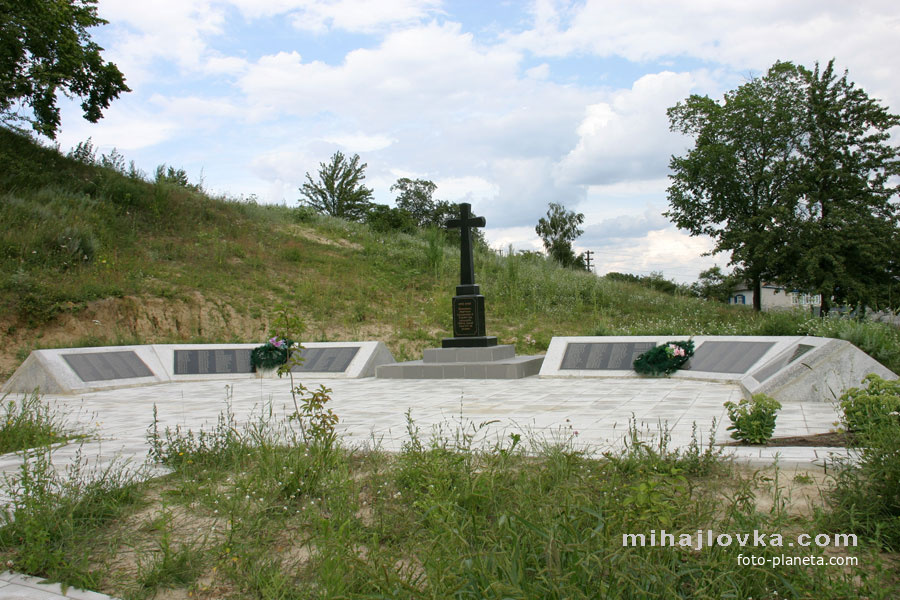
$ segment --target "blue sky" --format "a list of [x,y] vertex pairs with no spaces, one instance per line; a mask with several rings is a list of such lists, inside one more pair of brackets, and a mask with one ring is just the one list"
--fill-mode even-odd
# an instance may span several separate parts
[[99,14],[111,23],[91,33],[125,75],[132,92],[115,101],[98,124],[84,122],[75,103],[64,104],[60,146],[65,150],[90,137],[102,153],[115,148],[149,174],[160,162],[182,168],[213,193],[297,206],[301,181],[337,150],[360,154],[377,201],[392,204],[391,184],[401,177],[430,179],[437,184],[436,199],[472,202],[475,213],[487,217],[486,239],[496,248],[541,249],[533,227],[552,201],[586,214],[585,232],[576,243],[576,250],[594,250],[597,272],[662,273],[668,278],[690,283],[707,266],[727,264],[728,256],[703,257],[712,242],[680,232],[664,218],[669,157],[686,151],[691,141],[669,132],[665,110],[693,92],[718,97],[782,59],[809,66],[832,59],[861,87],[895,112],[900,111],[900,82],[895,57],[900,56],[900,7],[892,1],[761,0],[741,3],[700,0],[587,1],[295,0],[98,0]]

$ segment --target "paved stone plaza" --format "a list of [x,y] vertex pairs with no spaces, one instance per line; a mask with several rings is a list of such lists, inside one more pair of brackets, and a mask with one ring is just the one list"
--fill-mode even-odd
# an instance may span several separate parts
[[[480,430],[479,443],[488,444],[507,439],[510,433],[520,433],[524,439],[555,441],[567,440],[595,454],[624,447],[631,419],[646,439],[658,438],[662,428],[671,435],[670,449],[689,444],[694,423],[706,443],[713,420],[717,420],[716,441],[729,441],[729,422],[723,403],[742,398],[738,384],[674,379],[553,379],[534,377],[516,380],[485,380],[303,379],[304,386],[316,388],[320,382],[333,390],[330,407],[340,418],[339,430],[346,445],[377,445],[386,450],[399,450],[407,436],[407,410],[425,438],[439,428],[452,439],[454,429],[493,422]],[[156,404],[160,427],[213,428],[227,401],[240,424],[272,405],[277,416],[293,411],[288,379],[247,379],[227,381],[181,382],[45,398],[68,417],[70,426],[93,434],[80,448],[86,464],[100,469],[114,461],[128,461],[134,469],[146,463],[148,447],[146,436]],[[829,432],[839,417],[832,403],[785,403],[777,418],[776,437]],[[843,452],[833,448],[728,448],[725,452],[750,463],[807,466],[822,465],[831,454]],[[16,574],[0,573],[0,599],[102,598],[71,590],[62,596],[59,586],[48,586]],[[80,444],[69,444],[53,451],[53,463],[59,471],[74,459]],[[15,475],[23,460],[20,454],[0,456],[0,474]]]

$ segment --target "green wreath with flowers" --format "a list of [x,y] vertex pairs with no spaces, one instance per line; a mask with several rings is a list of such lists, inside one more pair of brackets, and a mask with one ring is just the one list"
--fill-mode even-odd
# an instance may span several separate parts
[[263,345],[253,349],[250,355],[251,363],[255,370],[268,370],[275,369],[286,363],[290,355],[291,350],[294,344],[292,340],[275,337],[273,337]]
[[694,344],[692,339],[685,341],[675,341],[657,346],[640,355],[633,363],[634,370],[639,374],[651,376],[667,376],[681,368],[694,354]]

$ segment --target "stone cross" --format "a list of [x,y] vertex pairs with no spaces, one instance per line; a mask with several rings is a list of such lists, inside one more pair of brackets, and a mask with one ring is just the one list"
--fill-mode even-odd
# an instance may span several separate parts
[[471,228],[485,227],[486,221],[484,217],[477,217],[471,214],[471,205],[468,203],[460,203],[460,218],[449,219],[446,223],[446,228],[460,228],[460,234],[461,260],[460,265],[460,286],[472,286],[475,284],[474,273],[474,264],[471,235]]

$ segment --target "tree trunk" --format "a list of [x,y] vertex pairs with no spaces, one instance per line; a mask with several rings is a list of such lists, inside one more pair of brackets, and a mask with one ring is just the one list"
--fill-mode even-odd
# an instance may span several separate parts
[[820,310],[819,317],[826,317],[830,309],[830,290],[821,290],[821,297]]
[[757,312],[761,312],[761,280],[758,276],[753,279],[753,310]]

